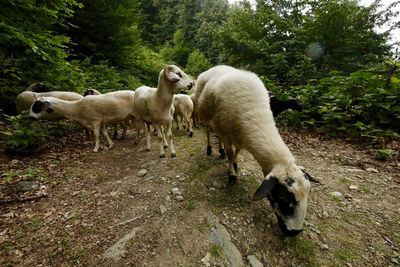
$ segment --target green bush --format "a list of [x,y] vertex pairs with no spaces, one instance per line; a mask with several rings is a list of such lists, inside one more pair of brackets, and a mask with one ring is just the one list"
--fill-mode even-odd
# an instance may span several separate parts
[[6,136],[6,145],[5,153],[12,154],[27,155],[32,154],[38,151],[40,147],[46,140],[49,136],[47,129],[43,127],[42,123],[31,119],[24,114],[22,114],[15,116],[9,116],[5,115],[5,119],[9,124],[9,128],[0,133]]
[[200,51],[196,49],[189,55],[185,70],[187,73],[195,77],[197,77],[201,72],[205,71],[211,67],[210,63],[207,59]]
[[392,77],[392,82],[390,86],[386,87],[386,76],[368,71],[361,70],[346,76],[338,75],[334,71],[331,76],[320,80],[315,84],[310,84],[303,86],[293,88],[290,94],[298,94],[304,108],[300,118],[296,118],[300,124],[317,128],[319,128],[329,135],[344,135],[357,137],[358,136],[375,139],[380,137],[399,138],[400,126],[400,83],[397,77]]

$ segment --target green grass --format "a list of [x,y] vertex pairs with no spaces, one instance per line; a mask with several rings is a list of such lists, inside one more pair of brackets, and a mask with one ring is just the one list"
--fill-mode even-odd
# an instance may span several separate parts
[[192,211],[196,209],[196,205],[193,201],[189,201],[189,203],[187,205],[187,209],[188,211]]
[[216,258],[222,258],[223,256],[223,248],[217,244],[213,244],[210,249],[210,251],[211,255],[215,257]]
[[379,160],[386,161],[390,159],[393,155],[393,150],[389,149],[380,149],[375,152],[375,158]]
[[301,263],[305,266],[318,266],[316,255],[317,253],[316,254],[317,249],[315,244],[309,239],[302,237],[296,237],[292,238],[287,238],[284,240],[284,244],[291,250],[291,254]]
[[344,177],[340,177],[339,180],[340,183],[343,184],[348,184],[349,182],[349,180],[348,179]]
[[368,187],[365,186],[361,188],[361,192],[368,194],[371,193],[371,189]]
[[337,250],[334,254],[334,257],[338,260],[340,264],[344,265],[353,259],[354,259],[354,257],[350,250],[350,249],[345,248]]

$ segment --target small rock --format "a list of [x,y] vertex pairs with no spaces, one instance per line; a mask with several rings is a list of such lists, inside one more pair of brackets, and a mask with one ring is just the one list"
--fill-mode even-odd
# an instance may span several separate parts
[[143,177],[149,172],[145,169],[143,169],[139,171],[138,170],[137,175],[139,177]]
[[154,176],[147,176],[149,177],[145,178],[145,181],[148,181],[154,179]]
[[341,198],[343,197],[343,194],[339,192],[335,191],[333,192],[331,192],[330,195],[334,197]]
[[399,265],[399,260],[395,258],[391,258],[391,262],[397,265]]
[[209,253],[207,253],[205,257],[201,259],[201,262],[206,265],[209,264],[209,263],[211,259],[211,254]]
[[320,246],[321,250],[329,250],[329,246],[326,244],[321,243]]
[[40,186],[39,182],[35,181],[21,181],[17,183],[15,187],[17,191],[21,192],[25,192],[29,191],[38,190]]
[[184,199],[181,195],[178,195],[178,197],[177,195],[175,199],[179,202],[182,202]]
[[171,193],[174,195],[181,195],[181,193],[179,189],[179,188],[176,187],[171,189]]
[[365,169],[367,170],[365,171],[369,172],[378,173],[378,170],[374,168],[370,167]]
[[166,198],[165,199],[166,201],[170,201],[171,199],[172,198],[168,195],[164,197]]
[[349,188],[351,190],[357,190],[358,188],[358,186],[354,185],[350,185]]
[[12,159],[10,163],[13,165],[15,165],[19,163],[20,161],[16,159],[13,159],[13,161]]
[[256,258],[257,257],[253,255],[249,255],[247,258],[247,260],[248,260],[251,267],[263,267],[263,264]]
[[160,212],[162,216],[166,211],[167,210],[165,206],[164,205],[160,205],[159,209],[160,207]]

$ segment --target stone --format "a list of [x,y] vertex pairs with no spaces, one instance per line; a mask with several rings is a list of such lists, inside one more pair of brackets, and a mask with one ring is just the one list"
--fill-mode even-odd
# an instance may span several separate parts
[[247,258],[248,261],[250,265],[250,267],[263,267],[263,264],[258,260],[256,256],[252,255],[249,255]]
[[330,195],[337,198],[342,198],[343,196],[343,194],[339,192],[335,191],[333,192],[331,192]]
[[329,250],[329,246],[326,244],[321,243],[319,246],[320,246],[321,250]]
[[41,187],[40,186],[39,182],[35,181],[19,181],[15,186],[16,190],[20,192],[25,192],[30,191],[37,190]]
[[181,193],[179,189],[179,188],[176,187],[171,189],[171,193],[174,195],[181,195]]
[[177,195],[175,199],[179,202],[182,202],[184,199],[181,195],[178,195],[178,197]]
[[159,209],[160,207],[160,212],[162,216],[167,210],[165,206],[164,205],[160,205]]
[[201,259],[201,262],[205,265],[209,264],[209,263],[211,259],[211,254],[209,253],[207,253],[206,256]]
[[351,190],[357,190],[358,188],[358,186],[354,185],[350,185],[349,188]]
[[379,171],[377,169],[370,167],[365,169],[367,170],[365,171],[369,172],[378,173]]
[[104,258],[110,258],[108,259],[118,260],[123,257],[125,256],[126,250],[126,246],[129,241],[136,236],[137,231],[141,228],[135,227],[127,234],[118,241],[112,247],[108,248],[104,254],[103,255]]
[[143,177],[149,172],[145,169],[141,169],[141,170],[137,172],[137,176],[139,177]]

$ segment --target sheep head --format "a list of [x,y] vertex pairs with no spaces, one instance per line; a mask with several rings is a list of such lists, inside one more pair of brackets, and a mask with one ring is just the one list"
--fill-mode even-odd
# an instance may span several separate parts
[[54,112],[54,110],[51,105],[51,102],[49,97],[42,97],[42,98],[35,100],[30,109],[30,111],[29,116],[33,118],[39,119],[46,113],[50,113]]
[[183,72],[180,68],[174,65],[168,65],[161,71],[160,76],[160,82],[163,78],[169,83],[169,87],[173,88],[173,93],[176,94],[180,92],[180,90],[185,89],[190,89],[192,88],[194,84],[193,82],[187,74]]
[[296,166],[288,168],[279,167],[275,168],[266,176],[264,181],[254,194],[253,200],[259,200],[266,197],[273,208],[278,220],[278,225],[284,235],[294,236],[300,233],[304,224],[307,207],[307,201],[310,190],[310,182],[309,175]]

